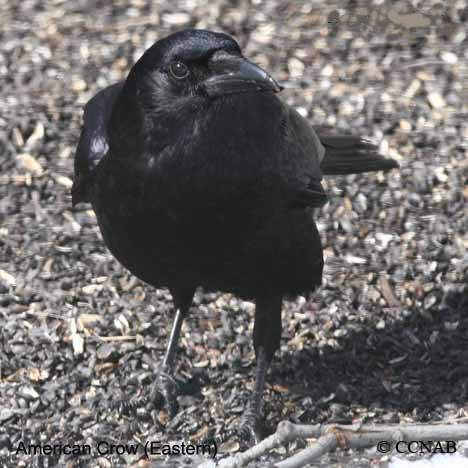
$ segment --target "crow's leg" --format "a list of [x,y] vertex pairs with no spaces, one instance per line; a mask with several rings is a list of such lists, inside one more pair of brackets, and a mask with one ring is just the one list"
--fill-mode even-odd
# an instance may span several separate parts
[[275,352],[280,347],[281,331],[281,316],[282,296],[272,294],[272,296],[257,298],[256,303],[256,307],[254,329],[254,346],[256,357],[256,378],[254,391],[250,401],[249,406],[241,420],[237,433],[240,438],[249,445],[257,444],[262,438],[262,403],[266,377],[269,368]]
[[152,389],[150,398],[159,406],[164,405],[172,418],[175,415],[178,407],[177,403],[178,385],[174,378],[175,360],[177,353],[177,347],[179,343],[180,331],[183,322],[188,313],[193,300],[194,290],[186,291],[182,291],[175,289],[171,289],[172,296],[176,313],[164,356],[164,358]]
[[139,407],[145,406],[149,403],[153,403],[158,407],[165,407],[172,418],[176,413],[178,408],[177,402],[178,386],[174,377],[175,365],[175,361],[180,333],[183,321],[188,314],[193,299],[194,289],[183,291],[171,289],[171,293],[173,297],[174,305],[176,312],[163,361],[148,396],[140,398],[124,401],[120,404],[121,408],[134,410]]
[[193,299],[194,290],[186,291],[182,291],[171,289],[174,305],[176,312],[166,349],[164,357],[155,382],[152,389],[150,399],[160,405],[162,402],[171,417],[175,415],[178,407],[177,402],[178,386],[174,376],[175,366],[175,362],[182,323],[187,316]]

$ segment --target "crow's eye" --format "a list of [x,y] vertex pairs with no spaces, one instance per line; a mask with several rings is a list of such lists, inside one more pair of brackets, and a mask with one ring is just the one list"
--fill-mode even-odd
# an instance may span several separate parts
[[170,65],[169,70],[173,77],[179,80],[187,78],[189,76],[190,72],[188,68],[184,63],[180,62],[172,62]]

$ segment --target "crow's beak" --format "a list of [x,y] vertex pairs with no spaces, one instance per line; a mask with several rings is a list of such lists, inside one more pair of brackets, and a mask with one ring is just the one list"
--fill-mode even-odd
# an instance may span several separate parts
[[248,92],[255,92],[268,91],[277,93],[283,89],[270,75],[261,68],[240,56],[235,56],[224,53],[217,53],[210,59],[209,68],[212,75],[201,83],[201,89],[204,94],[212,98],[232,94]]

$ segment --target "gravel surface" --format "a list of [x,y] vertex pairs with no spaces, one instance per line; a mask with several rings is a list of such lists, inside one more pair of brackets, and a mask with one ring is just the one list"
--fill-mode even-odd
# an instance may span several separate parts
[[[83,104],[98,90],[124,77],[133,63],[154,41],[177,29],[192,27],[220,30],[236,36],[246,55],[286,84],[282,96],[313,123],[367,136],[401,164],[401,171],[327,179],[330,201],[317,215],[326,256],[326,272],[323,286],[308,302],[303,298],[285,304],[282,347],[270,373],[265,399],[266,423],[272,431],[283,418],[298,422],[430,422],[468,418],[468,144],[468,61],[467,2],[454,0],[443,10],[432,0],[412,2],[417,11],[431,18],[431,27],[424,30],[396,26],[376,15],[390,8],[375,0],[366,25],[352,26],[344,11],[336,21],[333,2],[290,0],[244,0],[100,1],[26,0],[19,2],[0,2],[0,81],[1,85],[0,150],[0,462],[7,466],[31,466],[31,456],[11,454],[21,442],[89,444],[95,450],[99,442],[140,444],[150,439],[165,441],[199,441],[231,427],[242,412],[253,383],[254,355],[251,343],[253,304],[224,294],[197,295],[191,316],[183,328],[178,370],[183,389],[179,414],[172,421],[149,405],[130,416],[115,410],[113,404],[123,391],[145,396],[163,352],[170,327],[172,306],[166,290],[154,290],[130,275],[106,250],[89,206],[71,207],[72,162],[80,128]],[[35,466],[131,466],[140,458],[139,454],[110,457],[53,457],[46,463],[33,456]],[[330,467],[386,466],[387,461],[374,454],[336,452],[324,462]],[[196,458],[163,464],[161,460],[132,466],[190,466]],[[235,442],[217,448],[230,453],[239,449]],[[305,445],[299,442],[290,447],[291,453]]]

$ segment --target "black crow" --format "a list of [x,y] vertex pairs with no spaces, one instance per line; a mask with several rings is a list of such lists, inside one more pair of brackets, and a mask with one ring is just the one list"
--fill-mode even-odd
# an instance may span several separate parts
[[397,162],[379,156],[374,146],[358,137],[317,134],[306,120],[277,97],[281,87],[269,74],[246,59],[235,40],[224,34],[200,30],[185,30],[166,37],[149,48],[132,68],[126,80],[99,92],[85,107],[83,128],[75,157],[75,177],[72,193],[73,204],[83,201],[91,202],[105,243],[116,258],[135,275],[154,287],[168,287],[174,300],[175,317],[167,349],[151,396],[163,398],[171,415],[176,411],[176,385],[173,377],[176,351],[181,325],[190,308],[195,289],[230,292],[256,303],[253,339],[257,363],[255,388],[250,405],[243,418],[239,434],[251,441],[258,440],[261,424],[261,404],[266,374],[281,338],[281,311],[283,298],[310,294],[320,285],[323,265],[322,246],[313,215],[314,209],[326,203],[327,196],[321,184],[322,174],[347,174],[396,168]]

